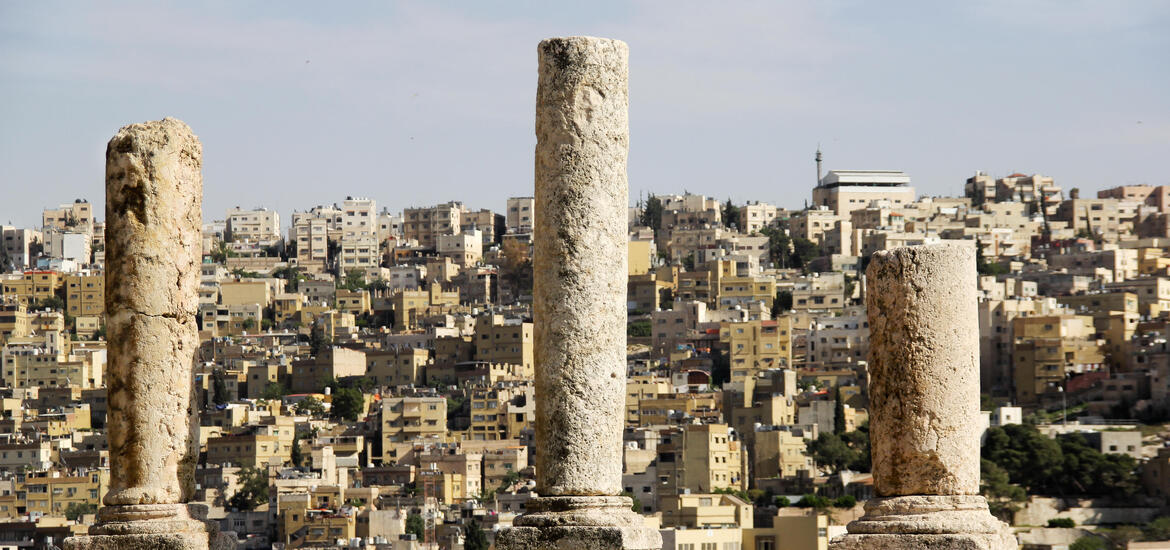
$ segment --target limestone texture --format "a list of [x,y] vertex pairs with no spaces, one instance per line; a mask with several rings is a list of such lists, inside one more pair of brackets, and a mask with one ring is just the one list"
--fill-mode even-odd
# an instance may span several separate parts
[[536,110],[534,269],[534,347],[536,370],[536,429],[538,493],[542,495],[618,495],[621,491],[623,410],[625,382],[628,187],[626,171],[628,144],[628,47],[621,41],[586,36],[543,40],[539,46],[539,77]]
[[979,362],[975,254],[968,242],[898,248],[873,254],[867,273],[867,305],[870,330],[869,384],[870,392],[870,435],[875,493],[879,496],[866,503],[864,516],[848,525],[848,534],[831,541],[830,550],[893,549],[1011,550],[1018,547],[1007,526],[991,515],[985,499],[979,495]]
[[874,486],[876,496],[931,495],[977,495],[980,471],[979,440],[979,352],[975,257],[972,245],[962,243],[905,247],[874,253],[867,271],[867,304],[870,327],[869,385],[870,401],[870,431]]
[[497,535],[495,547],[501,550],[656,550],[662,547],[661,535],[632,510],[630,498],[620,497],[624,419],[627,259],[626,212],[629,200],[626,167],[628,148],[628,48],[622,41],[588,37],[551,38],[540,43],[536,122],[534,258],[534,345],[536,368],[536,453],[538,497],[527,502],[526,513]]
[[108,397],[109,401],[108,431],[111,467],[110,489],[102,501],[108,506],[147,504],[174,504],[186,501],[192,488],[193,457],[192,370],[198,345],[196,322],[202,215],[201,145],[187,125],[173,118],[123,127],[108,143],[106,165],[106,304],[109,351]]
[[108,433],[110,452],[110,486],[88,536],[66,538],[66,550],[145,549],[201,550],[235,549],[235,536],[206,521],[206,507],[184,504],[192,494],[195,448],[193,404],[193,367],[199,342],[196,322],[202,215],[201,145],[188,126],[174,118],[123,127],[108,144],[106,164],[106,305],[108,340]]
[[627,497],[597,496],[571,496],[567,497],[537,497],[526,502],[526,514],[516,518],[513,527],[501,531],[496,540],[497,548],[508,550],[541,550],[545,549],[570,550],[600,549],[625,550],[659,550],[662,546],[661,537],[657,530],[645,527],[643,517],[631,511],[631,500]]

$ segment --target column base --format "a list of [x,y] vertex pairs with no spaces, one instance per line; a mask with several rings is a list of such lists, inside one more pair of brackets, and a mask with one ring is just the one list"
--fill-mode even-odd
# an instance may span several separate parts
[[526,503],[527,513],[516,518],[512,527],[499,531],[494,546],[499,550],[658,550],[663,546],[658,530],[645,527],[643,517],[631,510],[632,500],[627,497],[607,496],[554,496],[533,498]]
[[936,496],[922,495],[876,498],[865,503],[865,516],[848,524],[848,534],[833,540],[830,544],[830,550],[938,549],[945,550],[1015,550],[1019,546],[1008,526],[991,515],[984,497],[976,495]]
[[88,536],[68,537],[64,542],[64,550],[136,550],[140,549],[181,550],[235,550],[237,538],[231,533],[221,532],[218,526],[206,520],[207,508],[202,505],[172,504],[105,506],[98,510],[96,524],[90,528]]

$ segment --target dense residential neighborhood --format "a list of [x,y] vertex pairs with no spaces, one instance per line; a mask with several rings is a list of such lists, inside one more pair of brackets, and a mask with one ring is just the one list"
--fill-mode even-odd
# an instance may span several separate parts
[[[919,196],[908,173],[890,170],[829,170],[818,178],[801,210],[688,193],[639,196],[628,212],[627,361],[623,489],[670,550],[823,550],[873,495],[868,432],[866,268],[873,253],[907,245],[960,241],[974,248],[977,257],[984,495],[1029,549],[1170,539],[1170,347],[1170,186],[1131,185],[1104,189],[1091,198],[1040,174],[975,175],[954,185],[959,197]],[[245,548],[365,547],[384,549],[486,549],[535,494],[533,442],[535,414],[532,245],[536,201],[531,197],[503,197],[488,209],[457,202],[390,209],[373,198],[349,197],[334,204],[307,207],[286,217],[267,208],[233,208],[203,226],[196,385],[199,425],[194,499]],[[45,209],[39,227],[2,226],[0,324],[0,544],[48,544],[86,531],[108,487],[104,227],[100,206],[80,199]]]

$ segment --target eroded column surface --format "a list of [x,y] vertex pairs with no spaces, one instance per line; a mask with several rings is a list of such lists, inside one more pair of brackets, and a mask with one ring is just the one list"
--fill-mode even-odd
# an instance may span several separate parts
[[188,126],[177,119],[170,118],[123,127],[108,143],[106,155],[106,318],[108,341],[108,432],[110,456],[110,486],[89,536],[67,539],[67,549],[144,548],[205,549],[218,535],[186,503],[193,488],[194,448],[192,402],[194,357],[199,344],[196,324],[198,275],[201,248],[202,146]]
[[557,548],[656,549],[662,546],[657,530],[644,528],[642,517],[630,511],[630,499],[621,496],[623,410],[626,373],[627,208],[628,94],[628,48],[624,42],[604,38],[573,37],[544,40],[539,45],[539,75],[536,110],[536,131],[534,255],[534,322],[535,326],[537,494],[526,506],[527,513],[497,537],[497,547],[505,550]]
[[192,369],[198,344],[197,315],[202,211],[201,144],[185,124],[171,118],[123,127],[108,144],[106,203],[106,310],[109,347],[108,400],[108,429],[111,469],[110,489],[103,499],[106,505],[173,504],[183,502],[191,489],[193,460],[191,432]]
[[979,437],[979,338],[974,247],[948,244],[922,247],[908,247],[874,254],[868,270],[867,306],[870,325],[869,383],[871,451],[875,493],[879,496],[925,495],[977,495],[980,472]]
[[867,503],[865,517],[849,525],[849,535],[833,542],[834,549],[871,548],[1016,548],[1004,525],[989,514],[985,499],[978,495],[980,470],[979,373],[979,339],[975,255],[972,244],[959,242],[900,248],[874,253],[867,271],[867,309],[870,332],[869,379],[870,437],[875,497]]
[[625,385],[628,185],[626,171],[628,144],[627,45],[617,40],[575,37],[540,42],[536,122],[534,258],[534,347],[536,370],[536,428],[538,493],[542,495],[617,495],[621,493],[623,406]]

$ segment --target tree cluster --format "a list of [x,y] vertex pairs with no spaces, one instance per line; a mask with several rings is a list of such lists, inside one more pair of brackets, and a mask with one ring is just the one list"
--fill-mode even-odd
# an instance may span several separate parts
[[817,465],[828,467],[833,473],[845,470],[861,472],[869,472],[871,468],[871,459],[868,423],[853,431],[840,434],[832,433],[821,433],[816,440],[808,441],[807,449]]
[[1135,471],[1136,461],[1128,455],[1102,453],[1088,445],[1081,434],[1066,434],[1056,439],[1048,438],[1031,425],[1009,425],[989,429],[981,455],[990,463],[984,466],[984,484],[989,496],[1013,498],[1020,495],[1007,485],[1015,485],[1030,494],[1059,496],[1112,497],[1124,499],[1137,495],[1142,485]]

